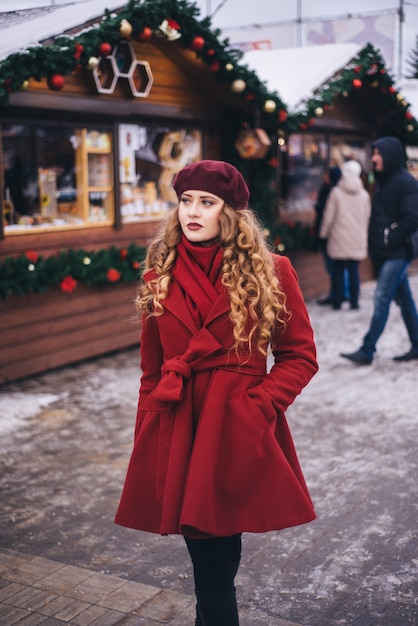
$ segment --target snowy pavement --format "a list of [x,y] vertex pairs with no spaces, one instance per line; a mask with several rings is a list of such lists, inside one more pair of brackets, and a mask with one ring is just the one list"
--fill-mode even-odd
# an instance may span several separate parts
[[[287,413],[304,472],[315,503],[318,519],[311,524],[275,533],[245,535],[242,565],[236,581],[243,626],[281,625],[287,622],[310,626],[418,626],[418,453],[418,361],[397,364],[391,358],[409,350],[409,341],[397,308],[393,307],[372,366],[358,367],[339,357],[339,353],[358,349],[371,317],[374,282],[362,284],[359,311],[344,308],[339,311],[307,302],[318,348],[319,372]],[[159,537],[114,526],[113,519],[131,447],[139,375],[137,349],[131,350],[12,383],[0,388],[0,432],[1,476],[0,547],[110,574],[192,596],[193,580],[187,553],[180,537]],[[418,273],[411,276],[412,289],[418,302]]]

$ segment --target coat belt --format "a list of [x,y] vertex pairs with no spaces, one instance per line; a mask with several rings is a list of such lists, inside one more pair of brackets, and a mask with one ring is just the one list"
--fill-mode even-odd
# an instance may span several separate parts
[[187,349],[183,354],[170,359],[166,359],[161,369],[161,378],[154,392],[154,397],[163,402],[177,402],[182,399],[184,384],[194,373],[216,368],[221,369],[239,368],[242,373],[243,369],[247,374],[262,375],[267,370],[259,364],[240,362],[238,356],[234,351],[225,353],[223,347],[213,335],[205,328],[201,328],[191,339]]

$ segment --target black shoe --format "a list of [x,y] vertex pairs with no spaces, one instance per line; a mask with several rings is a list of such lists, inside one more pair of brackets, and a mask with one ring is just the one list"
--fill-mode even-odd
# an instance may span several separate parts
[[350,304],[350,309],[353,310],[358,310],[359,308],[359,304],[357,303],[354,303]]
[[353,353],[340,353],[340,357],[341,356],[351,361],[356,364],[361,365],[369,365],[371,364],[373,359],[367,355],[366,355],[361,349]]
[[393,361],[399,361],[397,362],[405,361],[418,360],[418,350],[417,350],[413,348],[406,353],[402,355],[394,357]]
[[332,304],[332,300],[331,298],[327,296],[328,297],[320,298],[317,301],[317,303],[320,305],[330,305]]

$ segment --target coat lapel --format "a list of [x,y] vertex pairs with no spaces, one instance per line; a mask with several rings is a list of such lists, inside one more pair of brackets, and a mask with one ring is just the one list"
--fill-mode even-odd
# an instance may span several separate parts
[[178,283],[174,279],[169,288],[169,293],[167,297],[163,302],[164,308],[168,311],[193,334],[198,330],[198,328],[190,312],[182,291]]
[[[170,286],[169,293],[163,304],[164,308],[168,311],[193,334],[199,330],[190,312],[182,291],[175,279]],[[211,309],[208,315],[204,326],[212,325],[220,316],[223,316],[230,311],[230,303],[228,293],[223,289]]]

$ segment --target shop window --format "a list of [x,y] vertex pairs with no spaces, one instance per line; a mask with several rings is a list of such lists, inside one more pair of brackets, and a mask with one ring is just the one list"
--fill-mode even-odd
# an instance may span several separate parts
[[330,158],[331,164],[341,167],[344,162],[348,160],[355,160],[359,162],[363,169],[363,173],[367,172],[370,168],[369,155],[366,142],[363,138],[346,137],[344,138],[333,137],[331,140],[330,153]]
[[44,229],[110,224],[114,221],[112,151],[111,132],[91,129],[79,129],[60,127],[16,124],[2,126],[1,133],[3,161],[3,213],[5,235],[9,234]]
[[287,168],[284,180],[284,190],[283,194],[286,202],[286,210],[290,212],[299,212],[312,210],[315,203],[318,191],[322,182],[322,176],[327,164],[328,156],[328,146],[324,137],[320,136],[300,134],[294,134],[289,136],[287,156]]
[[119,170],[121,194],[120,199],[122,222],[132,222],[159,219],[165,215],[168,210],[176,204],[177,199],[172,187],[173,180],[178,171],[188,164],[202,158],[202,140],[201,131],[194,129],[178,129],[164,126],[120,125],[119,130]]
[[407,167],[409,171],[414,177],[414,178],[418,180],[418,147],[414,146],[406,146],[407,163]]

